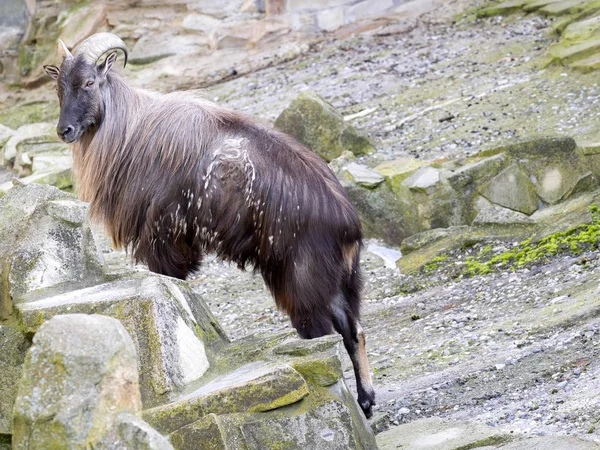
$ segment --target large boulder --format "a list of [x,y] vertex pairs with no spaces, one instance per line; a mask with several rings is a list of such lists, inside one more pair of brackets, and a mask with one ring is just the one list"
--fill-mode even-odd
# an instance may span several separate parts
[[88,286],[97,283],[103,279],[103,263],[97,250],[87,218],[88,206],[71,195],[52,187],[32,184],[27,186],[16,186],[4,197],[0,199],[0,267],[2,289],[0,291],[0,310],[5,318],[11,311],[12,305],[26,301],[26,297],[31,296],[44,289],[71,290],[78,286]]
[[532,183],[528,175],[514,163],[487,183],[479,188],[480,193],[493,204],[529,215],[537,210],[539,201]]
[[28,333],[34,333],[48,320],[57,315],[73,313],[100,314],[116,318],[123,324],[132,337],[137,351],[140,370],[140,386],[143,402],[146,407],[160,403],[162,398],[201,378],[211,366],[217,348],[227,341],[224,334],[201,298],[191,292],[187,285],[165,277],[142,273],[134,276],[129,275],[119,280],[54,296],[50,291],[45,298],[17,305],[24,327]]
[[[72,314],[56,317],[44,324],[33,339],[33,345],[27,354],[14,411],[13,449],[85,448],[118,448],[124,440],[133,444],[141,437],[142,442],[152,440],[155,445],[146,448],[163,449],[172,448],[167,441],[139,420],[130,418],[141,411],[141,397],[139,393],[137,359],[133,342],[119,321],[107,317]],[[131,448],[142,448],[134,444]]]
[[358,156],[374,152],[375,149],[368,139],[351,126],[345,123],[342,115],[327,102],[315,93],[309,92],[302,92],[292,104],[282,112],[275,122],[275,127],[295,138],[300,142],[329,162],[333,159],[338,157],[345,151],[349,151]]

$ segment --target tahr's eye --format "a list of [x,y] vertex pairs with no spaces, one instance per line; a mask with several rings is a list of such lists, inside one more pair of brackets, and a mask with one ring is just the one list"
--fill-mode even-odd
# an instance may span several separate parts
[[86,87],[90,87],[94,85],[94,81],[92,80],[88,80],[86,84]]

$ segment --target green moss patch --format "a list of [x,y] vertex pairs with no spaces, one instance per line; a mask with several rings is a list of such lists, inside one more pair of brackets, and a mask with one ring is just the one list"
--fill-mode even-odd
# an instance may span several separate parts
[[26,124],[44,122],[57,122],[60,110],[57,101],[39,101],[0,109],[0,123],[14,129]]
[[583,224],[572,227],[565,231],[555,233],[535,242],[530,238],[521,242],[514,248],[509,251],[489,257],[490,249],[486,246],[475,256],[467,257],[465,273],[470,276],[487,274],[495,270],[514,270],[535,262],[539,262],[560,253],[570,253],[576,255],[591,249],[597,249],[600,236],[600,208],[594,204],[589,207],[592,218],[592,224]]

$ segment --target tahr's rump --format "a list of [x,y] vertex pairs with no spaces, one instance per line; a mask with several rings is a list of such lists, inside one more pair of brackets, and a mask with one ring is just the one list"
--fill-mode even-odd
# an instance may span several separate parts
[[[112,68],[120,49],[127,55],[126,45],[115,34],[99,33],[87,39],[71,53],[60,40],[59,47],[63,60],[60,67],[46,66],[46,72],[57,81],[61,111],[57,132],[65,142],[73,143],[74,167],[80,199],[90,203],[90,216],[102,221],[117,247],[128,248],[136,260],[147,264],[151,271],[183,279],[198,268],[204,254],[213,253],[244,268],[251,267],[261,273],[279,308],[287,313],[301,338],[313,338],[339,331],[354,365],[359,403],[368,418],[375,400],[366,354],[364,334],[360,326],[360,293],[362,285],[359,257],[362,244],[362,232],[358,216],[339,183],[322,159],[290,137],[207,101],[176,93],[164,95],[131,89]],[[108,52],[106,59],[98,65],[98,60]]]

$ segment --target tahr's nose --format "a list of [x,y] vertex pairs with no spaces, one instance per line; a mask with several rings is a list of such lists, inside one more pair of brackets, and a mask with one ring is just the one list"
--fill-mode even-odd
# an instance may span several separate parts
[[57,134],[64,140],[68,140],[72,135],[74,131],[74,127],[70,125],[66,125],[68,126],[58,126],[57,129]]

